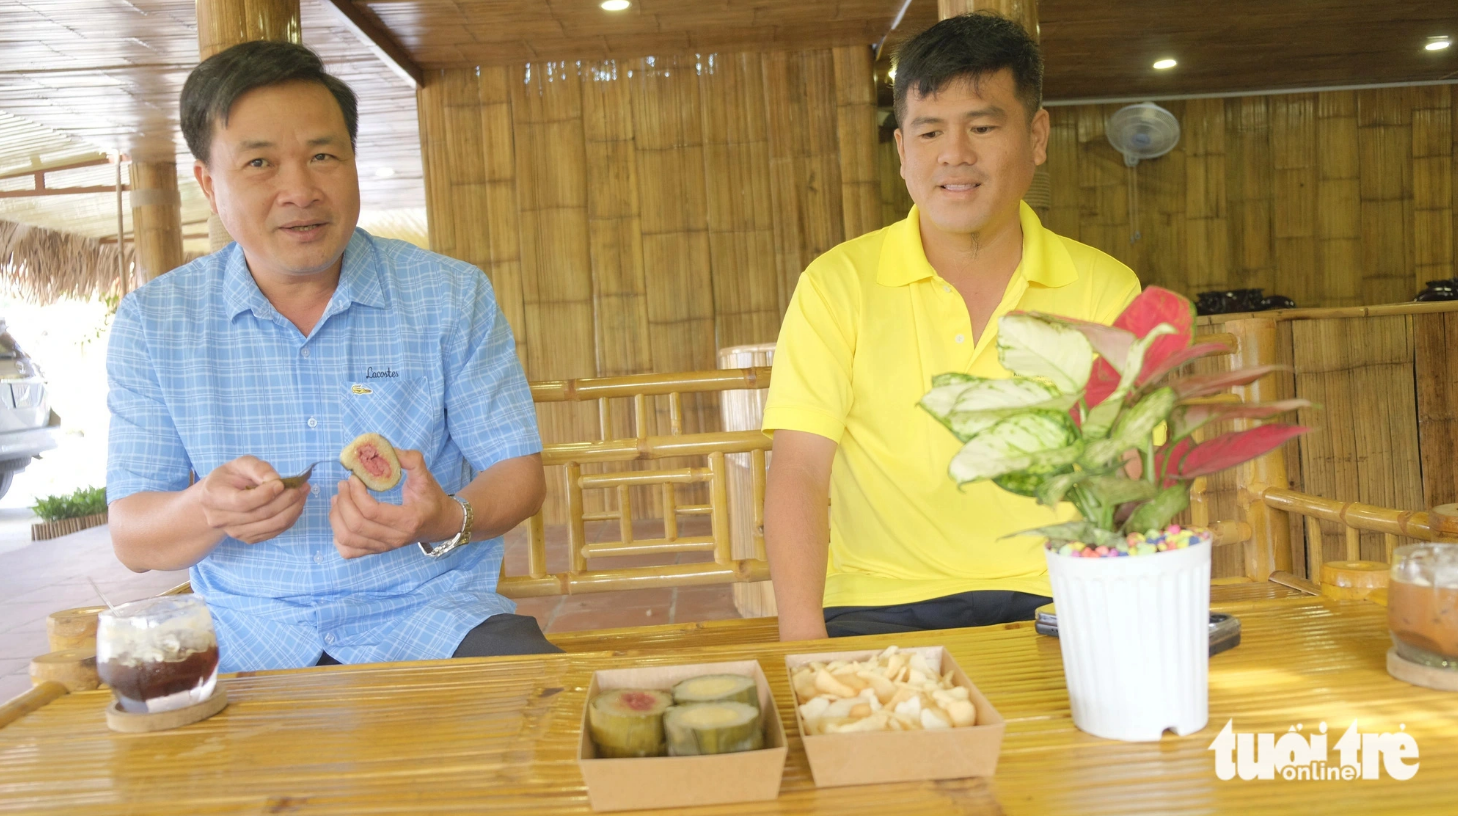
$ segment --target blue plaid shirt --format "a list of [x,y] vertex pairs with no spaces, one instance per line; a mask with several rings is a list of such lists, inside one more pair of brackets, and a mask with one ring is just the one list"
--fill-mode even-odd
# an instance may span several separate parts
[[[327,513],[335,484],[348,475],[337,459],[342,448],[361,432],[380,432],[398,447],[419,450],[442,488],[453,493],[493,463],[541,451],[534,409],[512,336],[484,273],[465,263],[357,230],[346,249],[338,288],[308,338],[271,305],[257,287],[236,244],[161,276],[124,299],[113,322],[108,353],[110,428],[107,494],[110,502],[144,491],[177,491],[236,457],[253,454],[287,476],[318,460],[304,512],[291,530],[254,546],[226,537],[189,575],[213,612],[224,672],[312,666],[325,651],[345,664],[449,657],[469,630],[490,616],[514,611],[515,605],[495,592],[503,555],[501,538],[476,543],[436,560],[412,546],[347,561],[336,552]],[[399,504],[402,486],[376,497]]]

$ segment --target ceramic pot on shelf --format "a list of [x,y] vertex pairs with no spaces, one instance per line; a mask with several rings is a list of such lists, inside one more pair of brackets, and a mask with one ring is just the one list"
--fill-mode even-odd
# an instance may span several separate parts
[[1059,640],[1074,723],[1079,729],[1099,737],[1125,741],[1158,741],[1167,728],[1182,736],[1202,730],[1208,722],[1210,543],[1143,556],[1110,558],[1081,558],[1045,551],[1057,614]]

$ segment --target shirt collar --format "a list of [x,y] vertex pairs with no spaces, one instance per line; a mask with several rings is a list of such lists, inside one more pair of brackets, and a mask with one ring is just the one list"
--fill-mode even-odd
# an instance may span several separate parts
[[[345,309],[351,303],[380,308],[388,306],[388,298],[381,284],[377,258],[372,239],[364,230],[356,228],[344,253],[340,280],[325,315]],[[235,241],[221,251],[224,268],[224,298],[229,319],[249,310],[260,316],[277,313],[259,289],[248,268],[242,251]]]
[[[1023,236],[1023,254],[1017,272],[1030,283],[1050,288],[1061,287],[1077,281],[1078,273],[1066,248],[1056,234],[1045,228],[1032,208],[1025,202],[1020,202],[1019,218]],[[907,218],[890,226],[882,250],[877,273],[877,283],[886,286],[900,286],[931,278],[937,274],[926,259],[919,228],[919,209],[914,205]]]

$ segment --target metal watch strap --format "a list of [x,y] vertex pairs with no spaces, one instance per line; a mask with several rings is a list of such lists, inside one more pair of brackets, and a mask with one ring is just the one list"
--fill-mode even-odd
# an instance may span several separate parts
[[470,536],[474,520],[474,512],[469,502],[452,493],[449,497],[459,503],[463,510],[463,519],[461,531],[453,538],[431,545],[424,542],[417,542],[421,550],[427,557],[439,558],[470,542]]

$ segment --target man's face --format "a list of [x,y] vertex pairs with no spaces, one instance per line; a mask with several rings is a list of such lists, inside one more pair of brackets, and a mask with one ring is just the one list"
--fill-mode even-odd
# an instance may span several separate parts
[[195,163],[195,176],[225,227],[242,248],[254,273],[302,276],[328,271],[341,257],[357,223],[360,205],[357,169],[348,130],[339,104],[325,86],[312,82],[293,82],[252,90],[235,101],[225,126],[215,123],[209,164]]
[[1016,92],[1012,71],[1004,69],[975,81],[957,79],[925,98],[913,90],[906,95],[904,119],[895,134],[901,162],[901,174],[924,219],[944,233],[973,235],[1007,218],[1017,219],[1018,203],[1030,187],[1035,166],[1045,162],[1049,123],[1047,112],[1040,109],[1030,120]]

